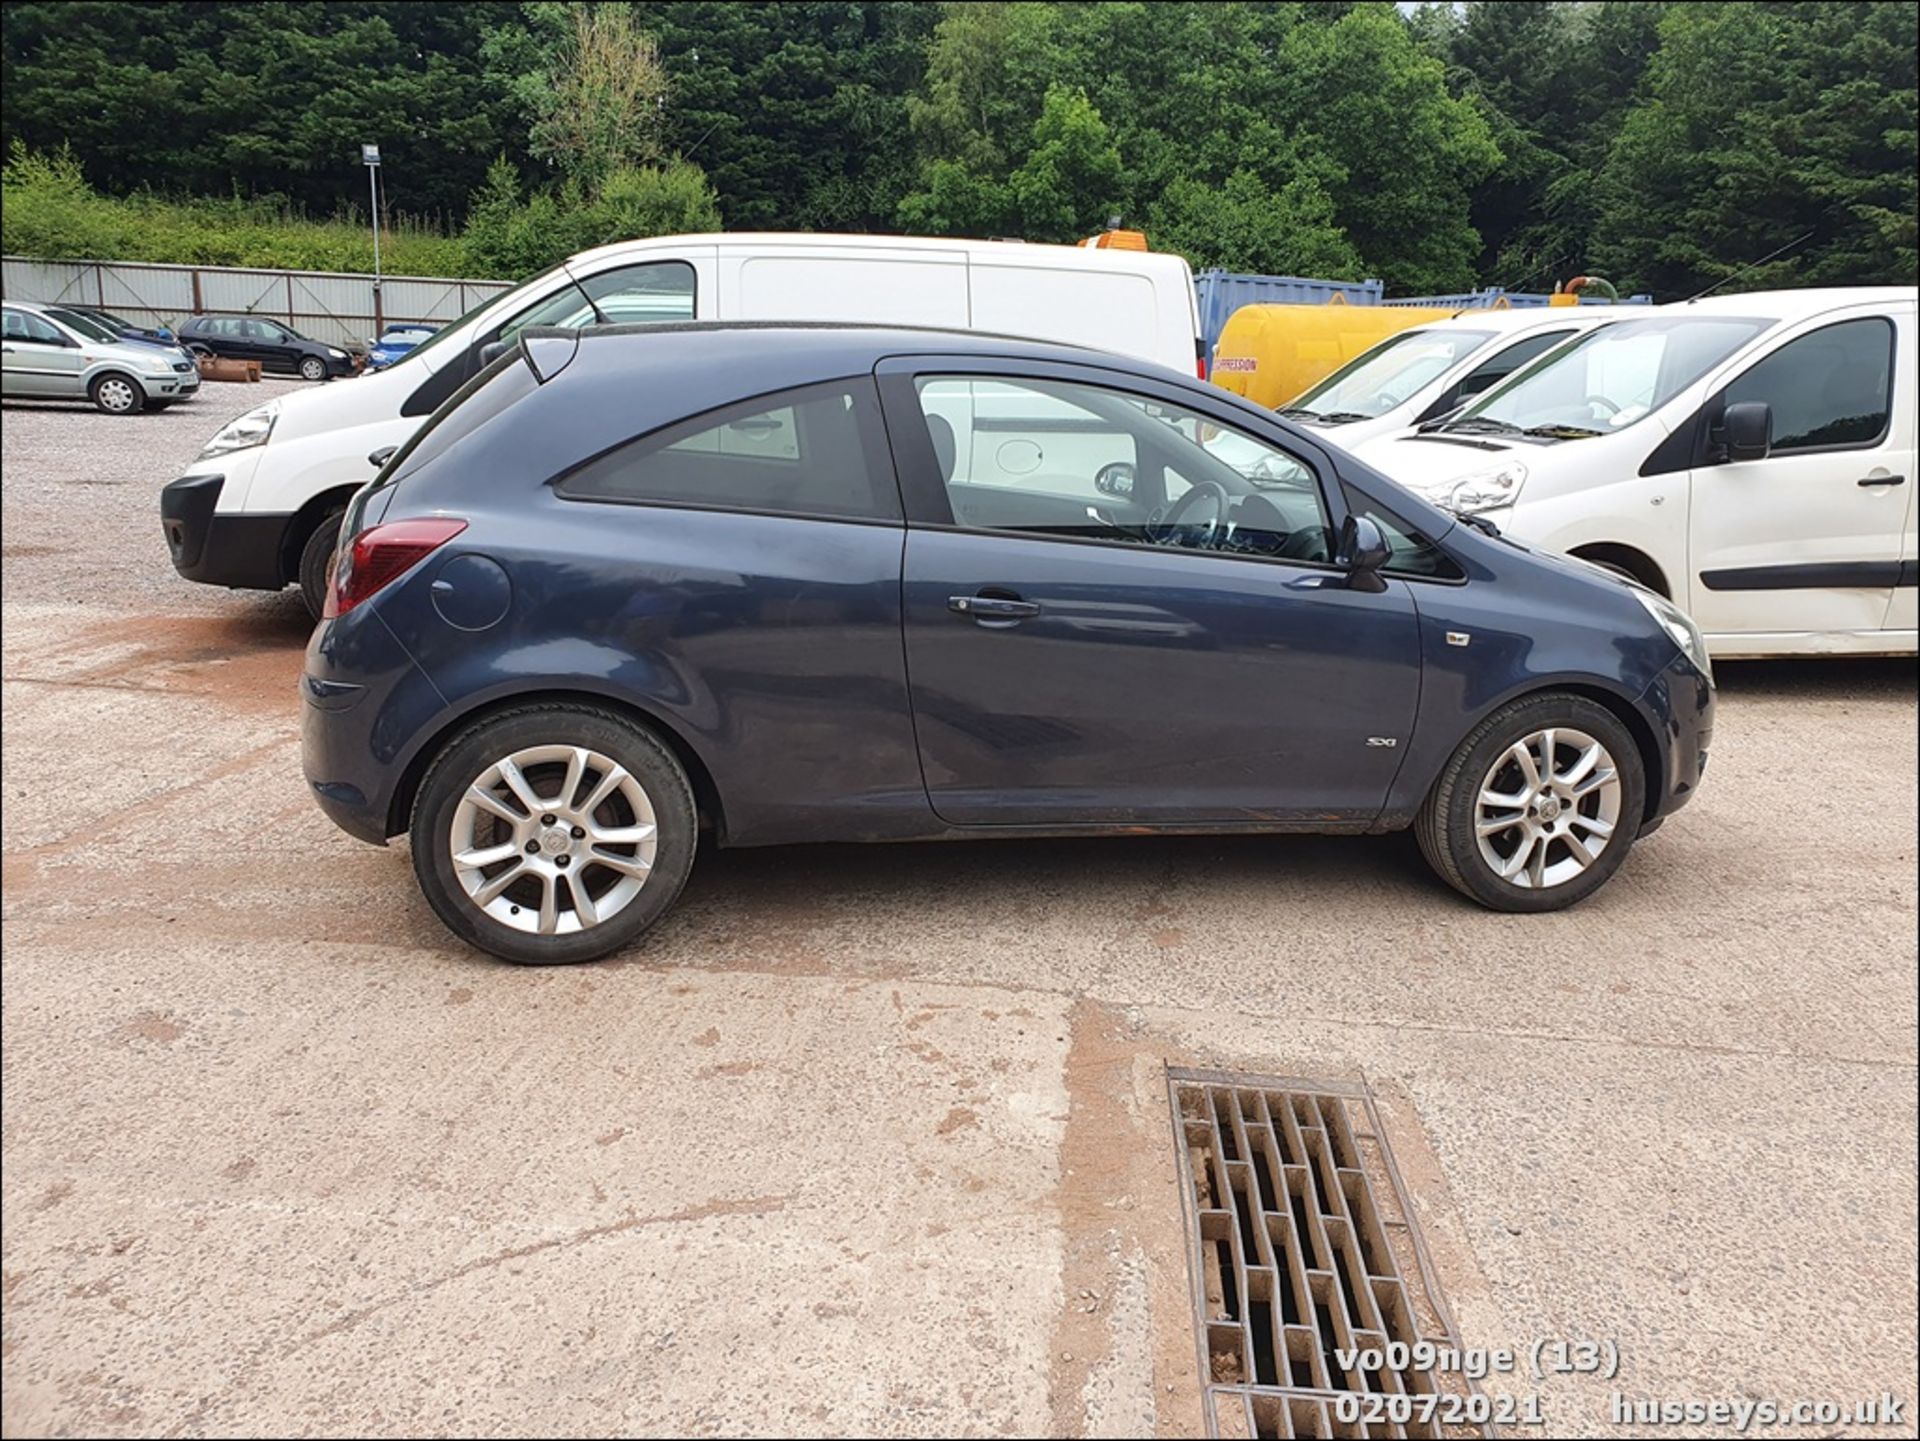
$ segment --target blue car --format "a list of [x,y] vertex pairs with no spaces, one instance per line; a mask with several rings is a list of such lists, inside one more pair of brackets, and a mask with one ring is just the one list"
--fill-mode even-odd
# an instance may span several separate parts
[[386,327],[377,339],[370,340],[365,371],[383,369],[399,360],[436,333],[437,327],[411,323],[396,323]]
[[1320,438],[1234,396],[1151,364],[1092,351],[967,333],[828,326],[694,325],[530,330],[450,399],[348,506],[328,604],[305,655],[303,757],[314,798],[351,835],[376,844],[408,832],[415,875],[434,910],[466,942],[517,963],[586,961],[631,943],[674,903],[705,832],[719,845],[1163,832],[1387,832],[1410,827],[1441,878],[1485,906],[1521,913],[1559,909],[1592,893],[1701,782],[1715,696],[1705,647],[1688,617],[1656,595],[1580,562],[1541,554],[1429,506]]

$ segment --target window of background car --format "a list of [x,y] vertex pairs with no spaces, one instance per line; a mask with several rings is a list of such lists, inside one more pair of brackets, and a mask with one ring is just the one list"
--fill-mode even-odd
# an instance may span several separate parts
[[1339,414],[1378,417],[1398,405],[1488,340],[1490,331],[1438,326],[1432,329],[1412,329],[1381,342],[1298,397],[1288,408],[1310,409],[1322,415]]
[[570,285],[515,315],[500,327],[499,339],[509,340],[530,326],[580,327],[600,323],[595,308],[607,323],[668,322],[692,320],[695,316],[695,272],[691,265],[681,260],[649,262],[605,271]]
[[76,312],[61,309],[48,311],[51,316],[82,336],[102,343],[118,343],[122,338],[119,333],[102,324]]
[[1177,405],[1097,386],[1049,380],[924,376],[915,385],[955,524],[975,528],[1322,562],[1330,558],[1327,517],[1313,470],[1283,450]]
[[1602,434],[1634,423],[1662,405],[1769,326],[1768,320],[1680,315],[1621,322],[1595,329],[1542,357],[1445,424],[1443,429],[1481,421],[1493,427]]
[[1438,417],[1485,392],[1526,364],[1568,338],[1573,333],[1570,329],[1552,331],[1526,338],[1499,350],[1445,390],[1416,418],[1422,422]]
[[64,338],[57,328],[41,317],[27,312],[8,309],[4,313],[4,333],[7,340],[56,345],[63,343]]
[[666,428],[590,460],[563,477],[555,488],[563,497],[577,499],[754,511],[815,518],[899,521],[899,502],[871,381],[863,378],[815,385],[737,404]]
[[1772,453],[1871,445],[1886,433],[1891,413],[1894,330],[1885,318],[1869,317],[1830,325],[1793,339],[1754,365],[1725,389],[1724,402],[1767,402],[1773,413]]

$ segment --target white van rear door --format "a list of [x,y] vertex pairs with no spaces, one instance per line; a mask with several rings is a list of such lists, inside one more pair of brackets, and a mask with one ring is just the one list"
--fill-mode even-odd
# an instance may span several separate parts
[[888,248],[848,245],[783,246],[776,242],[765,246],[721,247],[719,263],[720,318],[727,320],[798,320],[966,328],[969,323],[967,264],[964,250],[932,247]]
[[1088,346],[1163,364],[1191,377],[1196,371],[1195,316],[1191,278],[1184,261],[1172,254],[1007,245],[978,247],[972,254],[972,327],[977,330]]

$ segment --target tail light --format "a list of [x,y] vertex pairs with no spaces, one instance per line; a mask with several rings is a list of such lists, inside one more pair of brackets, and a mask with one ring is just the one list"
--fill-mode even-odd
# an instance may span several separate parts
[[1208,380],[1208,363],[1206,345],[1204,339],[1197,339],[1196,344],[1196,375],[1199,380],[1204,381]]
[[428,517],[381,524],[360,532],[346,549],[337,554],[322,618],[330,619],[342,615],[414,567],[430,553],[468,528],[466,520],[449,517]]

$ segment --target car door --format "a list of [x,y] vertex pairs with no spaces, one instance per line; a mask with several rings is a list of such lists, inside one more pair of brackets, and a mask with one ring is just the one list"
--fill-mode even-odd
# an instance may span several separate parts
[[1205,410],[1184,391],[1130,374],[1073,366],[972,360],[889,360],[879,367],[887,420],[910,517],[902,572],[905,649],[922,771],[933,810],[955,826],[1366,821],[1379,811],[1413,720],[1421,670],[1414,604],[1402,581],[1363,593],[1330,561],[1331,533],[1345,512],[1325,451]]
[[4,360],[7,389],[12,394],[64,398],[84,397],[85,389],[81,378],[85,365],[80,347],[76,341],[39,314],[7,308],[4,320],[4,340],[0,342],[0,360]]
[[[1896,375],[1914,364],[1913,314],[1855,307],[1806,321],[1730,379],[1705,405],[1702,462],[1692,469],[1689,524],[1690,609],[1709,636],[1876,631],[1885,624],[1900,575],[1902,532],[1914,462],[1914,417],[1893,407]],[[1772,449],[1761,459],[1729,460],[1714,435],[1715,424],[1729,403],[1767,403],[1772,413]]]
[[282,329],[271,321],[250,318],[242,322],[243,336],[247,347],[246,358],[259,360],[265,369],[284,371],[296,368],[298,360],[297,351]]

